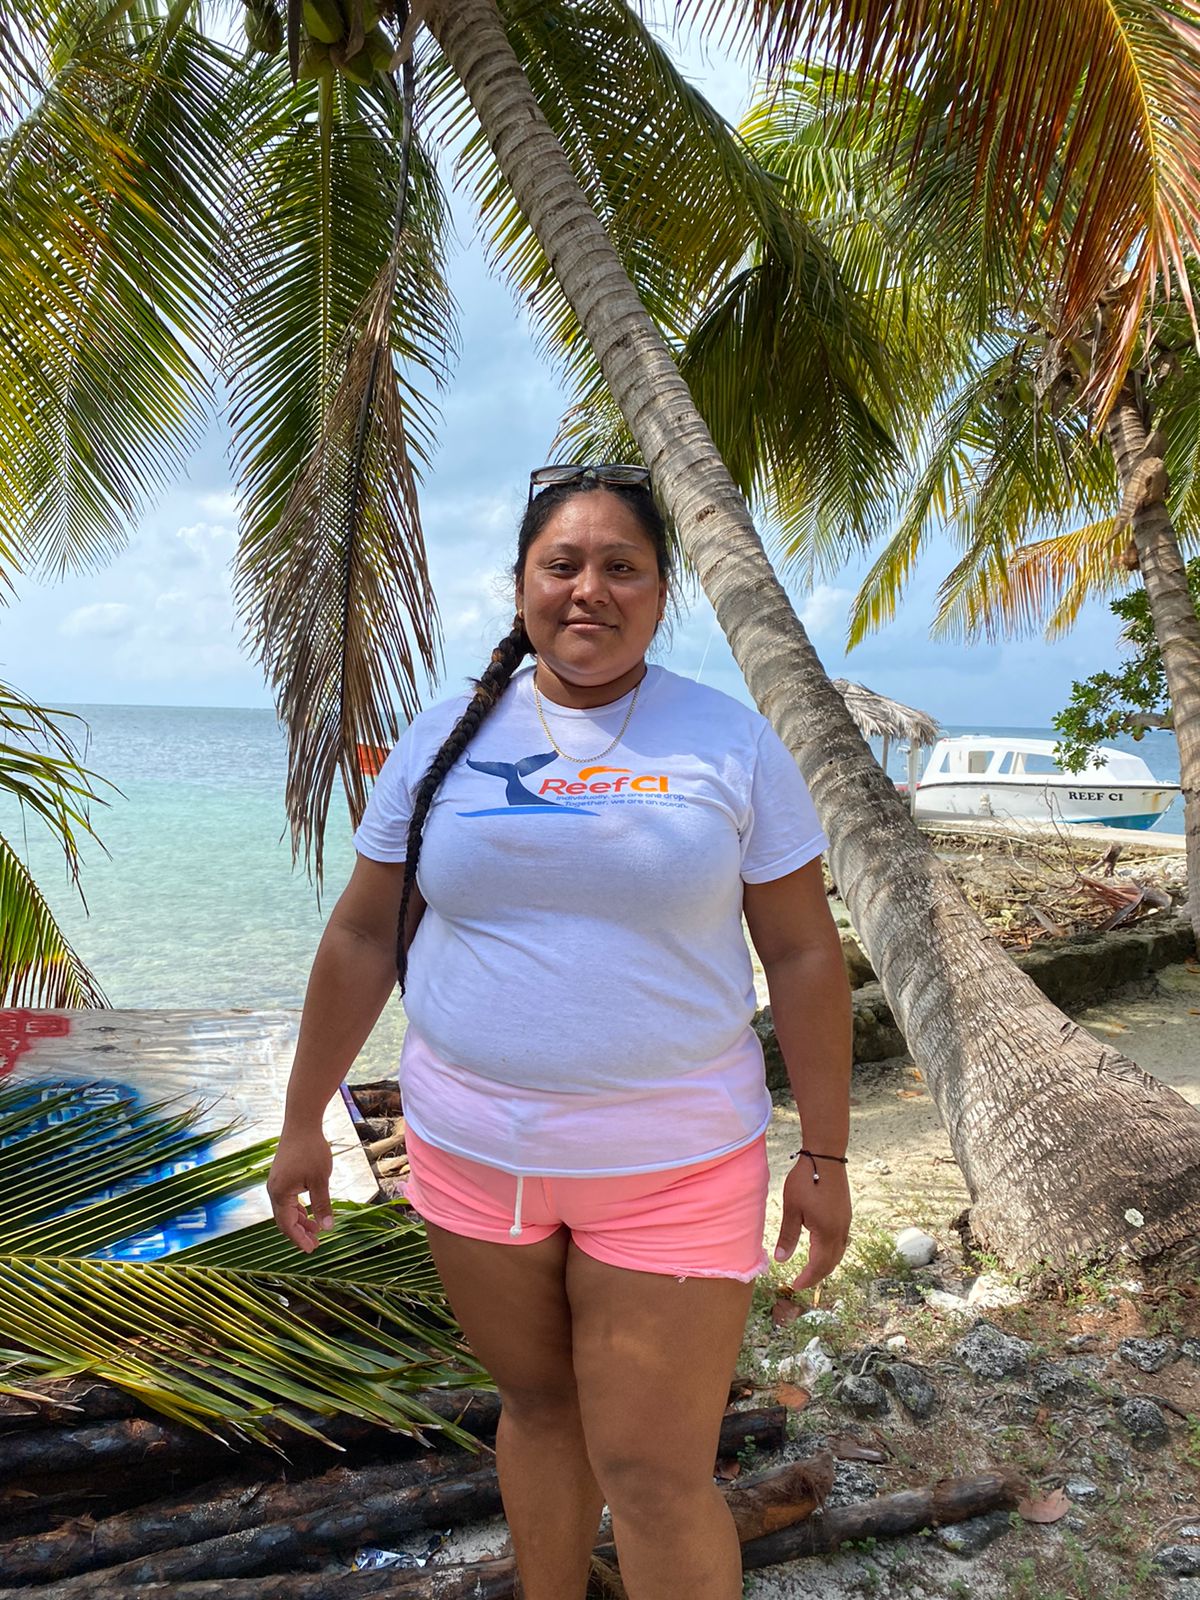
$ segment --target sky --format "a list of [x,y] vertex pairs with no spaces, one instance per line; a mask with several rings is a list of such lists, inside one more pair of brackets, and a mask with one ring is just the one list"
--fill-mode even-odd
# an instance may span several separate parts
[[[183,476],[131,532],[127,547],[107,567],[43,585],[21,581],[14,601],[0,613],[0,678],[44,704],[271,706],[260,668],[243,647],[230,591],[230,565],[236,542],[236,495],[226,455],[228,431],[219,421],[208,430]],[[458,206],[461,245],[451,272],[460,315],[461,359],[443,408],[440,450],[424,483],[421,508],[443,627],[445,671],[424,693],[425,703],[457,690],[480,669],[513,614],[506,577],[531,467],[546,461],[565,400],[505,287],[490,276],[464,206]],[[812,591],[788,582],[794,604],[829,675],[858,681],[954,726],[1043,726],[1068,702],[1072,683],[1112,663],[1120,625],[1102,601],[1089,606],[1069,638],[1050,645],[1036,639],[968,646],[932,642],[928,635],[938,583],[954,562],[950,546],[932,545],[894,623],[845,655],[846,611],[868,562],[862,559]],[[658,661],[748,701],[749,695],[703,595],[687,596]],[[683,40],[677,49],[692,77],[726,116],[737,119],[748,100],[749,78],[740,63],[707,57]]]

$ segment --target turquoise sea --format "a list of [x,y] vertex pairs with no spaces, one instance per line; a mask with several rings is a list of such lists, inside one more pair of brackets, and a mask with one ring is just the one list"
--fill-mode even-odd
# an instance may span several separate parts
[[[118,1008],[298,1008],[324,920],[353,864],[348,814],[339,796],[332,806],[326,842],[326,882],[321,901],[301,866],[293,868],[282,808],[286,762],[283,736],[271,710],[116,706],[74,706],[89,728],[85,763],[120,788],[108,806],[96,809],[96,826],[108,853],[91,843],[83,849],[86,910],[66,876],[61,855],[43,827],[31,820],[24,827],[14,804],[0,796],[0,830],[26,859],[60,923]],[[355,1068],[355,1078],[381,1076],[392,1068],[404,1026],[399,1002],[392,1001]],[[1178,781],[1177,747],[1172,735],[1150,733],[1138,744],[1121,738],[1117,744],[1141,754],[1157,777]],[[1048,738],[1054,731],[1040,728],[950,728],[947,733],[998,732]],[[1178,800],[1158,826],[1182,832],[1182,808]],[[905,778],[905,757],[893,750],[888,765],[894,778]]]

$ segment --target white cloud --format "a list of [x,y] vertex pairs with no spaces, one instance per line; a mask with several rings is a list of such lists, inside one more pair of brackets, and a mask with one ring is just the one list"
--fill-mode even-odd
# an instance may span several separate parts
[[98,602],[75,609],[60,623],[59,632],[66,637],[116,637],[125,631],[134,615],[133,608],[126,604],[111,602]]
[[223,521],[228,520],[236,521],[238,514],[238,498],[234,492],[211,493],[201,496],[199,502],[201,509],[209,516]]
[[847,609],[852,597],[852,590],[820,583],[798,605],[798,614],[805,629],[812,635],[821,635],[836,627],[840,638],[844,633]]

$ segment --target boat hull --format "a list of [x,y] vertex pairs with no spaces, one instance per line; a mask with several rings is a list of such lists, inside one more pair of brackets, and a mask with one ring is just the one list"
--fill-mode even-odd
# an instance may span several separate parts
[[931,821],[967,818],[1044,822],[1072,825],[1090,824],[1139,830],[1151,828],[1175,800],[1180,787],[1170,784],[1115,783],[1098,786],[1082,781],[1050,778],[1016,781],[994,778],[952,778],[917,784],[915,815],[918,820]]

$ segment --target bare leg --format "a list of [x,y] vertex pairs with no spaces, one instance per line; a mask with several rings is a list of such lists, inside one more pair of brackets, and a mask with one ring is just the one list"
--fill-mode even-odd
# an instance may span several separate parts
[[728,1279],[671,1277],[616,1268],[596,1261],[571,1244],[566,1274],[574,1332],[574,1365],[588,1453],[612,1513],[621,1574],[632,1600],[739,1600],[743,1589],[740,1547],[729,1511],[712,1480],[722,1418],[751,1299],[751,1285]]
[[603,1502],[586,1455],[572,1360],[571,1315],[563,1280],[569,1235],[564,1230],[539,1244],[512,1246],[468,1239],[427,1223],[431,1250],[450,1302],[475,1354],[495,1380],[503,1401],[497,1440],[497,1464],[502,1496],[526,1600],[582,1600]]

